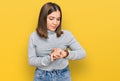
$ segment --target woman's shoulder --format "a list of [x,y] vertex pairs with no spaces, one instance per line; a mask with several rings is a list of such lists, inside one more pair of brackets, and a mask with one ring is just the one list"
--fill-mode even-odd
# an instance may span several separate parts
[[30,37],[31,37],[33,38],[37,36],[37,32],[36,31],[32,31],[34,32],[31,32]]
[[35,35],[36,31],[34,31],[30,33],[30,36]]
[[63,30],[63,34],[68,35],[70,35],[71,37],[72,33],[68,30]]

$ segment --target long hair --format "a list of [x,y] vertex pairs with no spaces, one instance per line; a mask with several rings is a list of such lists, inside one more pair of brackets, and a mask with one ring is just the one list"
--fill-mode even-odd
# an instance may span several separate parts
[[56,30],[55,30],[57,37],[60,37],[63,32],[62,32],[61,28],[62,16],[62,12],[60,7],[58,7],[60,6],[55,3],[49,2],[45,4],[44,4],[41,9],[39,16],[38,23],[36,30],[39,36],[47,39],[48,38],[48,34],[47,29],[48,31],[47,27],[46,23],[47,25],[47,16],[53,12],[58,10],[60,13],[60,23]]

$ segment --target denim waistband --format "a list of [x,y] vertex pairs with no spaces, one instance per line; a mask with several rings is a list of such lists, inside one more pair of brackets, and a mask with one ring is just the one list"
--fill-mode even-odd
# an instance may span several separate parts
[[69,67],[68,66],[63,69],[55,69],[50,71],[44,70],[38,68],[35,70],[38,70],[44,73],[44,72],[47,73],[45,72],[49,73],[53,73],[56,72],[57,73],[61,73],[67,70],[69,70]]
[[50,71],[44,70],[37,68],[36,69],[34,80],[35,81],[71,81],[70,73],[69,68],[68,66],[63,69],[57,69]]

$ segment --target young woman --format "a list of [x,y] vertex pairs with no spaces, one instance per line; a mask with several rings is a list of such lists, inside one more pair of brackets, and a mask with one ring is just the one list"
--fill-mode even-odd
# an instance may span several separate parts
[[[29,64],[33,66],[36,66],[35,74],[34,79],[34,81],[71,81],[70,71],[68,65],[68,60],[75,60],[84,58],[86,55],[85,51],[84,50],[81,46],[76,40],[74,37],[69,31],[65,30],[61,30],[62,17],[62,13],[60,7],[55,3],[49,2],[45,4],[44,4],[42,8],[41,9],[40,13],[37,27],[35,32],[31,33],[28,46],[28,54]],[[67,48],[70,48],[70,50],[67,50]]]

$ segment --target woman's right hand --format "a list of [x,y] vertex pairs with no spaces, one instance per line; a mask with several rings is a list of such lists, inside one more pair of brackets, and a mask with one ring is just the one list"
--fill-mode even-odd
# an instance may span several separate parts
[[51,59],[51,61],[53,61],[61,58],[61,52],[60,54],[61,50],[60,48],[54,48],[51,53],[50,55]]
[[51,56],[51,61],[58,60],[56,59],[64,58],[68,56],[68,53],[65,49],[65,51],[60,48],[54,48],[51,53],[50,58]]

